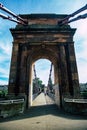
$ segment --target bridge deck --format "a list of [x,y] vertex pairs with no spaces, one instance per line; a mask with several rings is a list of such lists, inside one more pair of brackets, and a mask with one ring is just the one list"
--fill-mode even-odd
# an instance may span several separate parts
[[58,109],[58,108],[48,96],[45,97],[43,93],[42,93],[34,100],[33,105],[33,106],[22,115],[19,116],[19,115],[5,119],[0,119],[0,130],[87,130],[87,117],[85,116],[71,115],[64,112]]
[[45,105],[50,104],[55,104],[53,100],[47,95],[45,97],[44,93],[42,93],[38,96],[37,96],[33,102],[33,106]]

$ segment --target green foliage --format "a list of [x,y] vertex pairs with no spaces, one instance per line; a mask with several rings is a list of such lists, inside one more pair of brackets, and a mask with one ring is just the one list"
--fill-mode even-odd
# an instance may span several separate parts
[[86,97],[87,97],[87,91],[83,91],[82,93],[81,91],[81,96]]
[[42,80],[38,79],[40,78],[37,78],[33,79],[33,93],[39,93],[41,90],[42,92],[42,90],[44,86],[42,83]]
[[0,90],[0,97],[4,97],[8,94],[8,90]]

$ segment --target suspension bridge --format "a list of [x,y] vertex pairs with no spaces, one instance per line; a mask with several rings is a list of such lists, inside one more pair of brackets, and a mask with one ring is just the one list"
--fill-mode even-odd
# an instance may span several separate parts
[[[35,68],[35,64],[33,67],[34,75],[33,73],[34,77],[34,80],[33,78],[34,84],[35,87],[33,88],[36,95],[37,94],[41,92],[44,92],[46,94],[47,93],[48,95],[49,92],[53,92],[53,85],[52,72],[53,74],[52,70],[53,64],[51,63],[50,67],[50,71],[48,75],[49,75],[48,80],[48,85],[47,86],[43,85],[42,86],[43,80],[41,83],[41,87],[40,84],[40,80],[39,82],[40,77],[38,77],[36,73],[37,73]],[[43,75],[43,74],[42,73],[42,75]]]
[[[0,3],[0,9],[5,12],[9,14],[7,15],[0,13],[0,17],[17,23],[17,25],[15,28],[11,28],[10,30],[13,37],[13,42],[12,55],[10,71],[8,91],[8,95],[11,99],[8,101],[1,102],[2,108],[0,112],[3,113],[3,108],[4,110],[5,108],[5,116],[9,116],[10,114],[8,113],[14,113],[26,110],[26,111],[30,110],[31,115],[30,117],[34,116],[31,110],[32,109],[33,111],[35,107],[38,103],[42,109],[39,108],[40,112],[38,116],[40,116],[39,120],[35,117],[32,122],[31,118],[27,121],[31,121],[31,124],[36,123],[35,124],[33,128],[32,124],[30,127],[31,128],[34,129],[36,124],[40,124],[39,128],[37,127],[35,128],[42,129],[41,128],[42,124],[46,127],[43,129],[51,129],[48,123],[52,124],[52,128],[56,129],[61,125],[57,122],[64,122],[66,126],[66,130],[67,129],[72,128],[78,128],[78,130],[84,129],[84,127],[87,127],[86,123],[80,118],[82,123],[85,125],[76,126],[80,122],[78,120],[77,123],[74,121],[74,125],[76,123],[75,127],[74,126],[72,122],[70,121],[71,125],[67,125],[68,120],[63,118],[63,120],[59,118],[62,118],[60,114],[57,114],[57,113],[59,109],[59,112],[63,110],[71,113],[78,114],[87,114],[87,102],[84,98],[80,96],[79,82],[78,77],[78,73],[77,69],[75,53],[74,48],[74,44],[73,37],[75,33],[76,29],[70,27],[69,23],[82,19],[86,18],[87,14],[79,15],[78,14],[87,9],[87,5],[86,5],[80,9],[69,15],[51,14],[33,14],[17,15],[5,7],[4,6],[4,5]],[[32,94],[33,96],[33,91],[32,80],[33,82],[32,74],[34,71],[35,85],[35,93],[39,93],[37,78],[36,70],[34,64],[37,60],[43,58],[47,59],[51,61],[51,63],[48,81],[48,88],[49,94],[47,95],[45,97],[44,93],[40,93],[33,101]],[[52,79],[52,66],[54,66],[54,98],[51,94],[50,98],[49,95],[51,93],[53,92],[52,87],[53,87],[51,83]],[[6,129],[8,125],[4,126],[1,123],[0,128],[2,129]],[[26,125],[25,129],[29,128],[29,126],[25,119],[24,121]],[[41,117],[45,112],[45,117],[47,113],[49,116],[48,118]],[[23,98],[23,100],[14,100],[14,98],[18,99],[19,98]],[[26,119],[24,118],[29,118],[29,112],[27,117],[27,115],[22,118]],[[50,121],[49,122],[50,118],[49,111],[50,112],[52,120]],[[12,128],[12,127],[9,123],[8,128],[8,129]],[[18,125],[19,127],[20,122],[24,124],[23,122],[19,121]],[[43,109],[44,103],[45,105],[45,111]],[[51,122],[55,120],[56,124]],[[61,127],[59,128],[64,129],[65,129],[65,127]],[[46,122],[41,122],[41,119]],[[13,123],[15,127],[16,126],[14,121]],[[3,105],[7,105],[4,108],[3,107]],[[51,108],[51,113],[50,111],[48,108]],[[57,119],[56,120],[55,115],[57,115]],[[49,107],[49,104],[51,104],[51,107]],[[57,107],[53,107],[55,106],[56,103]],[[34,120],[38,120],[36,121],[34,122]],[[21,129],[21,127],[19,128],[17,129]],[[40,111],[43,110],[43,112]],[[33,113],[36,114],[38,113]],[[56,127],[57,124],[57,128]]]

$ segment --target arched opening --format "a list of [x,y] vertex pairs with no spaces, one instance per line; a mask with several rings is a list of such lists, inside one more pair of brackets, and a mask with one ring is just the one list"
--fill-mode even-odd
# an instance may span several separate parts
[[[48,81],[50,73],[50,69],[52,69],[51,67],[51,62],[53,67],[54,72],[53,73],[54,77],[54,81],[53,84],[54,82],[55,94],[55,102],[59,107],[60,105],[60,94],[59,90],[60,92],[59,85],[59,81],[60,83],[59,78],[59,77],[58,60],[59,62],[58,58],[59,59],[57,52],[56,54],[56,51],[53,51],[53,47],[51,48],[47,47],[45,49],[45,47],[43,48],[42,46],[38,46],[38,48],[33,48],[35,49],[31,51],[33,52],[29,54],[27,60],[27,77],[26,75],[27,79],[26,86],[27,84],[26,88],[28,88],[26,92],[27,94],[26,93],[27,97],[28,101],[27,100],[28,107],[32,106],[33,96],[32,98],[33,88],[33,76],[32,76],[34,72],[33,66],[35,65],[35,62],[37,62],[41,59],[44,60],[48,60],[50,65],[50,67],[47,68],[49,68],[48,71],[49,71],[48,78],[46,74],[45,73],[45,77],[47,78]],[[54,50],[55,50],[57,49],[54,45]],[[47,66],[48,63],[45,62]],[[40,67],[44,67],[44,65],[43,65]],[[42,65],[42,62],[41,63]],[[50,83],[50,80],[49,81]]]
[[32,63],[30,67],[29,76],[30,76],[29,81],[29,87],[27,93],[28,91],[28,99],[29,107],[32,106],[32,101],[41,93],[45,94],[43,95],[47,94],[48,96],[48,93],[50,97],[54,99],[51,100],[55,100],[55,86],[57,85],[56,82],[57,81],[58,81],[56,77],[57,74],[54,68],[55,68],[55,65],[49,60],[44,58],[40,58],[42,59],[36,60],[33,62]]
[[[33,82],[32,85],[33,83],[32,88],[33,86],[32,93],[33,98],[32,96],[33,105],[37,105],[35,106],[39,105],[50,104],[54,102],[51,100],[55,100],[50,98],[54,98],[54,93],[55,95],[54,88],[54,68],[52,62],[47,59],[40,59],[36,61],[35,61],[33,65],[32,81]],[[41,96],[45,99],[43,101],[43,98],[41,102],[40,99],[38,102],[38,98],[37,98],[38,96],[42,97]],[[48,102],[45,100],[47,100],[47,96],[49,96],[50,100],[50,103],[48,98]],[[45,97],[46,95],[46,99]]]

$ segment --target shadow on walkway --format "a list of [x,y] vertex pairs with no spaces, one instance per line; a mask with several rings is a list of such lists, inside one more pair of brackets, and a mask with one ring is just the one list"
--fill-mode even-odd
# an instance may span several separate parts
[[59,107],[54,104],[50,105],[48,105],[34,106],[24,112],[23,114],[14,116],[15,117],[4,118],[6,119],[0,118],[0,122],[6,122],[11,121],[18,120],[22,119],[21,120],[23,119],[30,118],[43,116],[52,115],[58,117],[67,118],[65,119],[79,120],[87,120],[87,117],[86,116],[76,115],[72,115],[69,113],[67,113],[62,110],[61,110],[57,108]]

